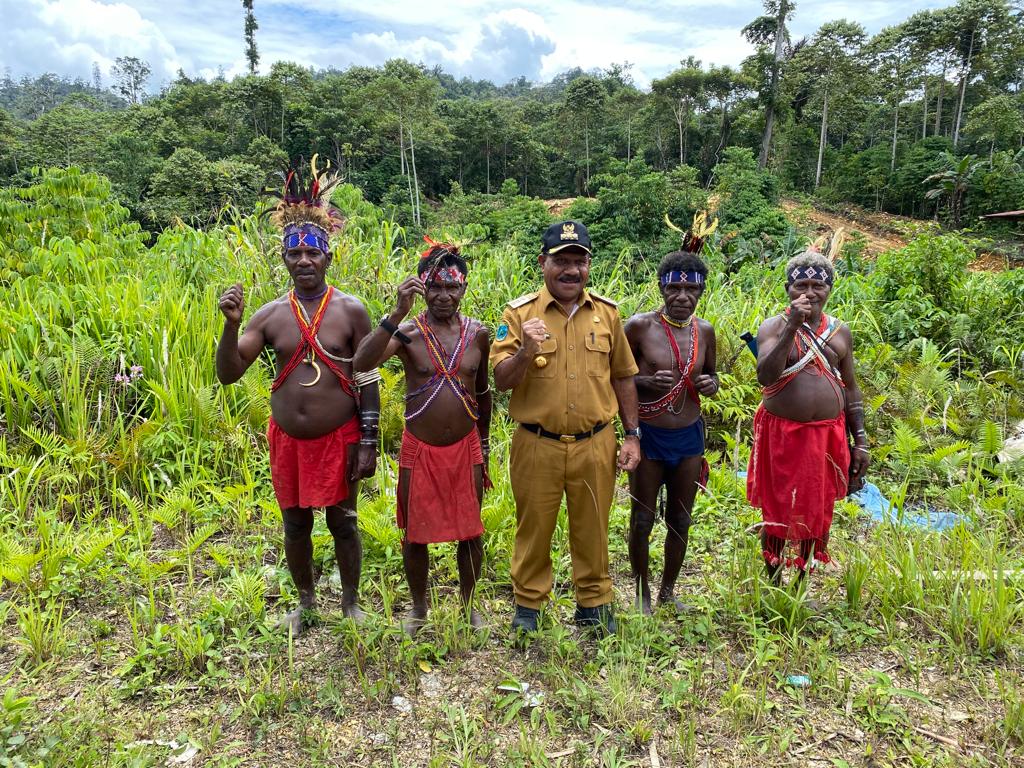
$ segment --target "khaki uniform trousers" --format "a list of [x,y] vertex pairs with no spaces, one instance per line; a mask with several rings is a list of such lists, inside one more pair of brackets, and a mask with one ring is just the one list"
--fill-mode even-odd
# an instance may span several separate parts
[[552,587],[551,542],[563,494],[566,496],[569,528],[569,543],[577,602],[586,608],[611,603],[613,596],[609,570],[608,537],[609,513],[615,487],[617,443],[614,427],[609,425],[597,435],[570,444],[537,435],[519,427],[514,434],[510,454],[510,478],[516,504],[517,528],[510,570],[516,604],[537,610],[548,600]]

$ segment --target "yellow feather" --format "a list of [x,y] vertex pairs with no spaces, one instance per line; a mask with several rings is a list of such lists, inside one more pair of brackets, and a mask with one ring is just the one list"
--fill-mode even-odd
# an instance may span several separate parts
[[664,216],[664,220],[667,226],[672,230],[677,232],[681,234],[685,234],[684,230],[683,230],[672,222],[669,218],[667,212]]

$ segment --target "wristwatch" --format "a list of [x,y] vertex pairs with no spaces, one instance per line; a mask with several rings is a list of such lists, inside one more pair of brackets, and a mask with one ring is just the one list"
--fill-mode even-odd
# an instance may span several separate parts
[[632,429],[627,429],[623,432],[625,437],[635,437],[639,439],[641,436],[641,430],[639,426]]

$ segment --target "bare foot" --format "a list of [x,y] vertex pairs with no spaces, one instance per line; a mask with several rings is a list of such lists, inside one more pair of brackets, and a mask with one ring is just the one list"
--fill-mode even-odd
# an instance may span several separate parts
[[352,619],[355,624],[362,625],[366,619],[366,613],[360,608],[358,604],[355,603],[350,605],[343,605],[343,615],[347,618]]
[[302,614],[304,607],[300,606],[295,609],[285,614],[281,619],[278,626],[283,630],[289,632],[292,636],[297,638],[302,633]]
[[482,618],[476,610],[477,609],[470,609],[469,618],[470,626],[475,630],[481,630],[485,628],[485,624]]
[[402,622],[402,628],[411,639],[415,638],[421,628],[425,625],[427,612],[425,610],[413,608]]

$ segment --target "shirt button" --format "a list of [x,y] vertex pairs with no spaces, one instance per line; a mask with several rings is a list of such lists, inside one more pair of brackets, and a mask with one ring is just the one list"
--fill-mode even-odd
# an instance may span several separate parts
[[569,380],[575,379],[575,374],[569,374],[568,378],[571,379]]
[[569,409],[572,410],[576,409],[575,408],[575,404],[574,403],[570,403],[569,405]]
[[575,350],[573,345],[569,345],[568,348],[571,351]]

